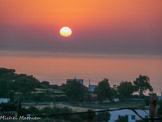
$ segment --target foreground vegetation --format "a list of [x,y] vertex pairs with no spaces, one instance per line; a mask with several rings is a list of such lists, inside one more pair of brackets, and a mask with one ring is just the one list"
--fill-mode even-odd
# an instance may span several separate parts
[[[43,81],[41,82],[37,79],[35,77],[24,74],[17,74],[14,69],[10,69],[0,68],[0,97],[5,98],[10,98],[10,100],[14,102],[15,96],[17,96],[21,97],[21,101],[25,102],[32,101],[40,102],[41,101],[54,101],[52,100],[60,101],[58,100],[65,101],[73,101],[77,102],[92,101],[93,99],[91,93],[89,92],[87,87],[80,83],[75,81],[75,79],[69,83],[65,84],[63,84],[60,86],[56,85],[52,85],[47,81]],[[96,98],[93,98],[101,102],[108,99],[111,100],[114,98],[120,98],[122,99],[134,97],[133,96],[134,93],[138,93],[140,98],[144,97],[144,95],[145,91],[150,90],[148,91],[153,91],[153,89],[151,85],[150,86],[150,81],[148,76],[144,76],[141,75],[134,81],[133,82],[123,81],[118,85],[114,85],[113,87],[110,86],[109,81],[108,79],[105,79],[99,82],[97,87],[95,89],[94,94],[96,94]]]
[[[90,121],[108,121],[109,116],[110,116],[109,112],[104,112],[96,114],[91,112],[93,111],[89,109],[86,111],[84,111],[89,113],[82,114],[70,115],[65,115],[68,114],[77,112],[67,107],[45,107],[41,109],[39,109],[35,107],[32,106],[28,108],[23,108],[20,104],[19,109],[19,116],[27,116],[31,115],[34,116],[41,117],[41,119],[45,119],[50,118],[54,119],[58,121],[64,120],[67,121],[74,122],[79,121],[77,122]],[[17,106],[14,104],[8,103],[4,103],[6,104],[1,104],[1,112],[5,112],[10,110],[11,111],[15,111],[17,110]],[[54,114],[62,114],[58,116],[59,115],[55,116]],[[50,116],[45,116],[45,117],[42,115],[48,115]],[[49,115],[54,115],[52,116]]]
[[[10,102],[5,104],[4,103],[0,104],[1,114],[7,111],[17,111],[18,115],[22,115],[27,116],[28,114],[37,115],[41,114],[68,113],[84,111],[92,111],[98,108],[109,108],[132,107],[139,107],[143,108],[149,105],[149,97],[144,95],[145,92],[148,91],[152,92],[153,90],[152,86],[151,86],[149,77],[141,75],[132,82],[128,81],[123,81],[118,85],[111,86],[108,79],[104,79],[98,83],[97,87],[95,88],[94,92],[90,92],[87,87],[74,80],[67,84],[63,84],[60,86],[56,85],[52,85],[47,81],[43,81],[41,82],[33,76],[24,74],[17,74],[15,70],[13,69],[0,68],[0,98],[6,98],[10,99]],[[77,115],[76,116],[66,117],[62,116],[58,117],[53,118],[59,120],[80,121],[91,119],[96,120],[107,119],[108,113],[102,113],[104,114],[93,115],[93,114],[81,116]],[[160,100],[158,112],[159,116],[162,115],[162,103]],[[121,100],[116,102],[113,101],[116,98]],[[123,119],[125,118],[120,118]]]

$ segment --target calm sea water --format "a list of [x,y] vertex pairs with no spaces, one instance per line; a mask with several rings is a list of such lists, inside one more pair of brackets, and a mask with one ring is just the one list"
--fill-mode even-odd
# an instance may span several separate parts
[[25,73],[29,75],[32,75],[41,81],[45,80],[50,82],[52,84],[59,84],[59,85],[66,82],[66,79],[75,77],[78,78],[83,78],[84,80],[84,84],[87,85],[90,78],[91,84],[96,84],[100,81],[105,78],[108,78],[111,85],[118,84],[122,81],[132,81],[136,79],[140,74],[149,76],[151,81],[151,84],[157,93],[160,94],[161,91],[162,93],[162,60],[160,59],[127,59],[95,58],[63,58],[59,57],[55,58],[43,57],[35,57],[37,58],[31,57],[7,57],[1,56],[0,59],[0,67],[11,68],[16,69],[17,74],[18,73]]

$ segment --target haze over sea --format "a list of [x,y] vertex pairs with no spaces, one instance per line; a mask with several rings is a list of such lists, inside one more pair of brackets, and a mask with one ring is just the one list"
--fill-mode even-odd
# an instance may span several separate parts
[[0,62],[0,67],[11,68],[16,69],[16,73],[24,73],[30,75],[32,75],[41,81],[45,80],[50,82],[52,84],[56,84],[60,85],[66,82],[66,79],[75,77],[84,79],[84,84],[87,85],[89,84],[89,79],[91,80],[91,84],[96,84],[104,78],[108,78],[111,85],[118,84],[122,81],[134,81],[140,74],[149,76],[150,80],[155,92],[159,94],[162,92],[161,84],[162,74],[162,60],[161,56],[149,55],[108,55],[78,54],[72,53],[74,54],[62,53],[42,53],[38,52],[33,53],[29,52],[17,52],[1,51],[0,54],[1,54],[0,58],[1,64]]

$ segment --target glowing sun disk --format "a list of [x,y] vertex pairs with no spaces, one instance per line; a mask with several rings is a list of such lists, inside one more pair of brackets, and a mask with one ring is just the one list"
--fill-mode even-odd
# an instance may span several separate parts
[[60,30],[60,35],[65,37],[69,37],[72,33],[72,30],[68,27],[62,27]]

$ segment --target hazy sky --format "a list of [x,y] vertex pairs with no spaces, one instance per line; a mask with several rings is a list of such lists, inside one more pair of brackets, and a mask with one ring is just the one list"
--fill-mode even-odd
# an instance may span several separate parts
[[[162,0],[136,0],[132,1],[128,0],[88,0],[90,1],[84,0],[80,1],[72,0],[30,0],[0,0],[0,50],[15,50],[38,51],[66,52],[91,53],[119,54],[162,54],[162,23],[161,25],[162,17]],[[59,35],[59,29],[63,26],[68,26],[72,28],[73,34],[70,38],[64,38]]]
[[[0,67],[13,68],[19,73],[25,73],[33,75],[41,80],[48,80],[52,83],[56,83],[60,84],[65,82],[66,78],[72,78],[76,76],[80,78],[84,78],[87,85],[89,77],[94,84],[106,77],[114,84],[124,80],[132,81],[136,79],[140,74],[149,76],[153,86],[159,94],[162,90],[161,82],[162,76],[162,0],[0,0]],[[59,33],[60,28],[64,26],[68,26],[72,29],[73,35],[67,38],[61,37]]]

